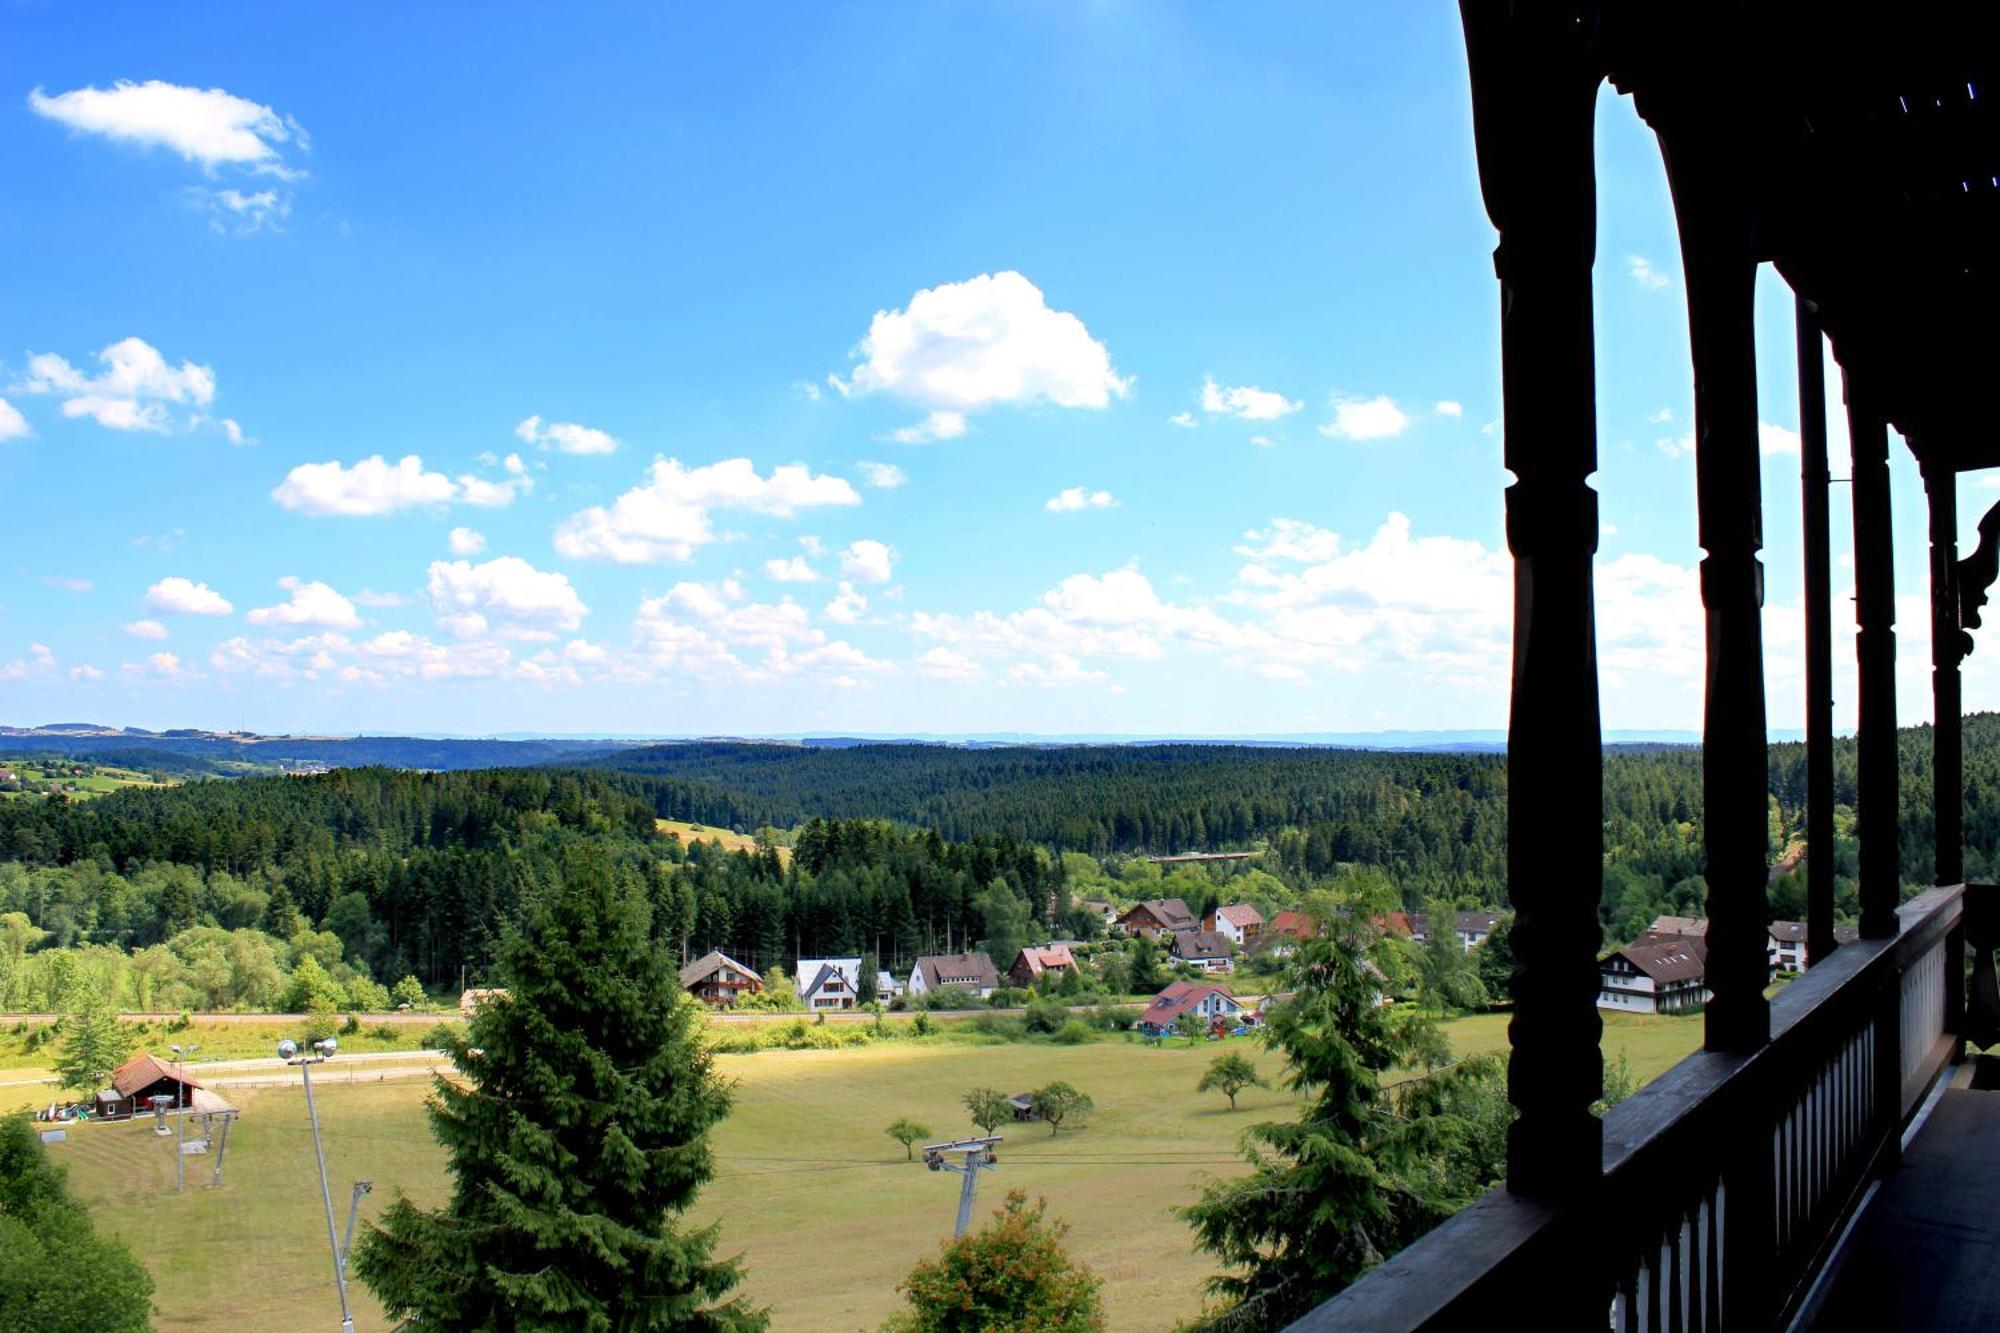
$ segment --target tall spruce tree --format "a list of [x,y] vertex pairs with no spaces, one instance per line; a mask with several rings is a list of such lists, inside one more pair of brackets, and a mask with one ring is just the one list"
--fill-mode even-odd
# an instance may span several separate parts
[[[1285,1086],[1304,1097],[1298,1120],[1255,1124],[1241,1137],[1250,1172],[1204,1186],[1199,1202],[1179,1210],[1194,1230],[1197,1246],[1220,1258],[1226,1269],[1205,1284],[1219,1304],[1190,1326],[1213,1333],[1283,1328],[1462,1206],[1497,1179],[1510,1110],[1503,1098],[1504,1063],[1482,1058],[1446,1068],[1436,1029],[1427,1020],[1404,1021],[1376,1002],[1377,980],[1363,968],[1367,939],[1338,932],[1301,944],[1285,979],[1294,995],[1272,1012],[1265,1041],[1286,1059]],[[1393,1066],[1432,1065],[1431,1074],[1385,1091],[1378,1076]]]
[[566,852],[559,879],[534,893],[522,928],[509,934],[499,950],[507,997],[482,1006],[449,1049],[461,1079],[441,1079],[429,1113],[456,1183],[443,1207],[424,1211],[400,1196],[357,1247],[355,1269],[394,1317],[413,1330],[753,1330],[765,1326],[764,1313],[726,1295],[742,1277],[737,1261],[713,1257],[719,1225],[687,1230],[678,1221],[714,1170],[707,1132],[728,1112],[729,1094],[701,1043],[696,1008],[681,990],[668,948],[653,942],[644,890],[615,871],[603,849],[587,845]]
[[132,1051],[133,1034],[121,1023],[108,1003],[100,999],[95,999],[61,1019],[62,1044],[55,1065],[63,1089],[93,1093],[105,1087],[114,1071]]

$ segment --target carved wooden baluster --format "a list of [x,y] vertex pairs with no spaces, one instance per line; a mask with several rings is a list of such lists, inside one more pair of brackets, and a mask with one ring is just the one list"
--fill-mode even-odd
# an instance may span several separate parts
[[1847,395],[1851,447],[1857,630],[1858,704],[1857,753],[1860,931],[1865,939],[1891,938],[1896,934],[1900,868],[1898,835],[1899,779],[1897,764],[1893,555],[1886,426],[1850,380]]
[[1949,885],[1963,882],[1963,773],[1961,663],[1971,641],[1961,628],[1962,608],[1956,586],[1959,564],[1956,553],[1957,472],[1947,463],[1924,468],[1929,520],[1933,711],[1934,884]]
[[1802,298],[1795,303],[1800,408],[1806,659],[1806,804],[1807,966],[1823,961],[1837,946],[1834,933],[1833,705],[1831,671],[1831,583],[1829,537],[1829,476],[1822,333],[1813,313]]
[[1560,5],[1463,0],[1482,195],[1501,238],[1495,262],[1501,283],[1505,461],[1516,480],[1507,493],[1508,542],[1515,561],[1514,661],[1509,741],[1508,867],[1515,958],[1509,1095],[1519,1114],[1509,1133],[1508,1184],[1517,1193],[1562,1196],[1592,1186],[1601,1175],[1602,1127],[1589,1108],[1602,1091],[1597,959],[1602,862],[1601,741],[1594,636],[1593,560],[1598,536],[1597,498],[1587,481],[1596,468],[1592,279],[1595,239],[1594,104],[1601,77],[1590,51],[1590,33]]

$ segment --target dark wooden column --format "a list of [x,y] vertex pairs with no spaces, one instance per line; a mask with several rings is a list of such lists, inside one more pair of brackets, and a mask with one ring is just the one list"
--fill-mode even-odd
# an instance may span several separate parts
[[1899,780],[1897,762],[1893,553],[1886,425],[1850,380],[1846,388],[1852,456],[1852,489],[1857,632],[1857,820],[1862,937],[1872,939],[1893,938],[1900,925],[1895,911],[1899,898]]
[[1507,492],[1507,536],[1515,564],[1513,675],[1509,738],[1508,870],[1515,959],[1509,1095],[1519,1114],[1509,1133],[1508,1184],[1517,1193],[1562,1196],[1595,1184],[1601,1173],[1602,1128],[1589,1109],[1602,1090],[1597,958],[1602,867],[1602,768],[1592,570],[1599,525],[1595,493],[1587,482],[1596,467],[1592,274],[1595,241],[1594,104],[1600,76],[1588,49],[1589,34],[1559,4],[1465,0],[1461,7],[1467,39],[1482,193],[1501,240],[1495,256],[1501,287],[1505,463],[1516,479]]
[[1760,456],[1754,339],[1755,231],[1750,168],[1707,118],[1708,108],[1654,108],[1651,115],[1665,154],[1682,245],[1694,379],[1698,522],[1707,655],[1703,756],[1708,927],[1706,969],[1711,996],[1704,1025],[1708,1050],[1753,1050],[1769,1040],[1767,875],[1769,833],[1766,710],[1761,640],[1762,602]]
[[1833,707],[1832,687],[1829,474],[1822,335],[1815,317],[1803,300],[1795,302],[1800,412],[1805,617],[1807,962],[1809,967],[1827,958],[1836,946],[1834,932]]
[[1935,864],[1933,884],[1949,885],[1963,882],[1963,774],[1961,668],[1966,637],[1961,628],[1957,570],[1957,473],[1946,463],[1924,467],[1928,507],[1933,709],[1933,796],[1935,811]]

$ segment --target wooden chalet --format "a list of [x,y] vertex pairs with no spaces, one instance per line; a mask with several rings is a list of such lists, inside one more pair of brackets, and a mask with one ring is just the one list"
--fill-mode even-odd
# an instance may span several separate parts
[[1181,898],[1143,900],[1122,914],[1115,924],[1127,934],[1158,940],[1179,931],[1199,928],[1199,922]]
[[744,995],[759,992],[764,988],[760,974],[719,951],[712,951],[680,969],[679,976],[681,986],[710,1007],[731,1007]]
[[191,1107],[201,1083],[186,1074],[183,1067],[149,1054],[140,1054],[120,1065],[112,1074],[110,1087],[99,1092],[94,1099],[93,1114],[106,1119],[122,1119],[150,1111],[152,1096],[172,1096],[175,1107]]
[[1067,945],[1052,944],[1047,946],[1028,946],[1021,949],[1009,967],[1007,976],[1012,985],[1023,988],[1032,987],[1041,976],[1052,973],[1074,973],[1078,967]]
[[[1960,475],[2000,467],[1991,400],[2000,326],[2000,9],[1926,2],[1844,8],[1784,0],[1669,4],[1653,0],[1461,0],[1479,186],[1496,233],[1506,530],[1515,576],[1507,847],[1514,961],[1507,1182],[1294,1323],[1297,1330],[1465,1328],[1522,1310],[1540,1327],[1633,1331],[1999,1328],[2000,1093],[1958,1062],[1965,1047],[2000,1042],[2000,887],[1964,883],[1961,667],[2000,564],[2000,505],[1979,520],[1977,549],[1960,554]],[[1705,842],[1704,1047],[1604,1115],[1591,1114],[1602,1089],[1599,947],[1604,824],[1594,582],[1600,527],[1595,486],[1627,485],[1616,459],[1598,457],[1595,297],[1598,102],[1624,94],[1658,138],[1679,238],[1691,366],[1696,521],[1686,549],[1701,558],[1702,639],[1705,655],[1702,832]],[[1756,290],[1765,264],[1791,289],[1801,446],[1797,505],[1803,553],[1805,973],[1771,996],[1763,516]],[[1913,640],[1929,657],[1933,888],[1902,902],[1891,430],[1922,476],[1930,598]],[[1834,929],[1834,612],[1828,412],[1827,352],[1838,367],[1847,446],[1838,496],[1852,521],[1857,729],[1851,790],[1858,844],[1859,936],[1843,944]]]

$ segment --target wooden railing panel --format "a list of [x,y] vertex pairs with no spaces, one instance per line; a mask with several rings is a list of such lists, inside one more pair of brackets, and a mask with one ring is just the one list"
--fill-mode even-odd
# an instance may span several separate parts
[[1494,1309],[1543,1309],[1554,1294],[1580,1315],[1560,1326],[1596,1323],[1627,1333],[1769,1327],[1792,1314],[1822,1267],[1875,1170],[1894,1154],[1903,1123],[1946,1067],[1960,1022],[1952,976],[1961,965],[1965,890],[1955,885],[1921,895],[1899,910],[1897,936],[1847,945],[1783,989],[1773,1001],[1771,1044],[1749,1053],[1696,1052],[1613,1110],[1606,1120],[1600,1189],[1562,1206],[1491,1194],[1293,1325],[1306,1330],[1456,1328],[1489,1321]]

